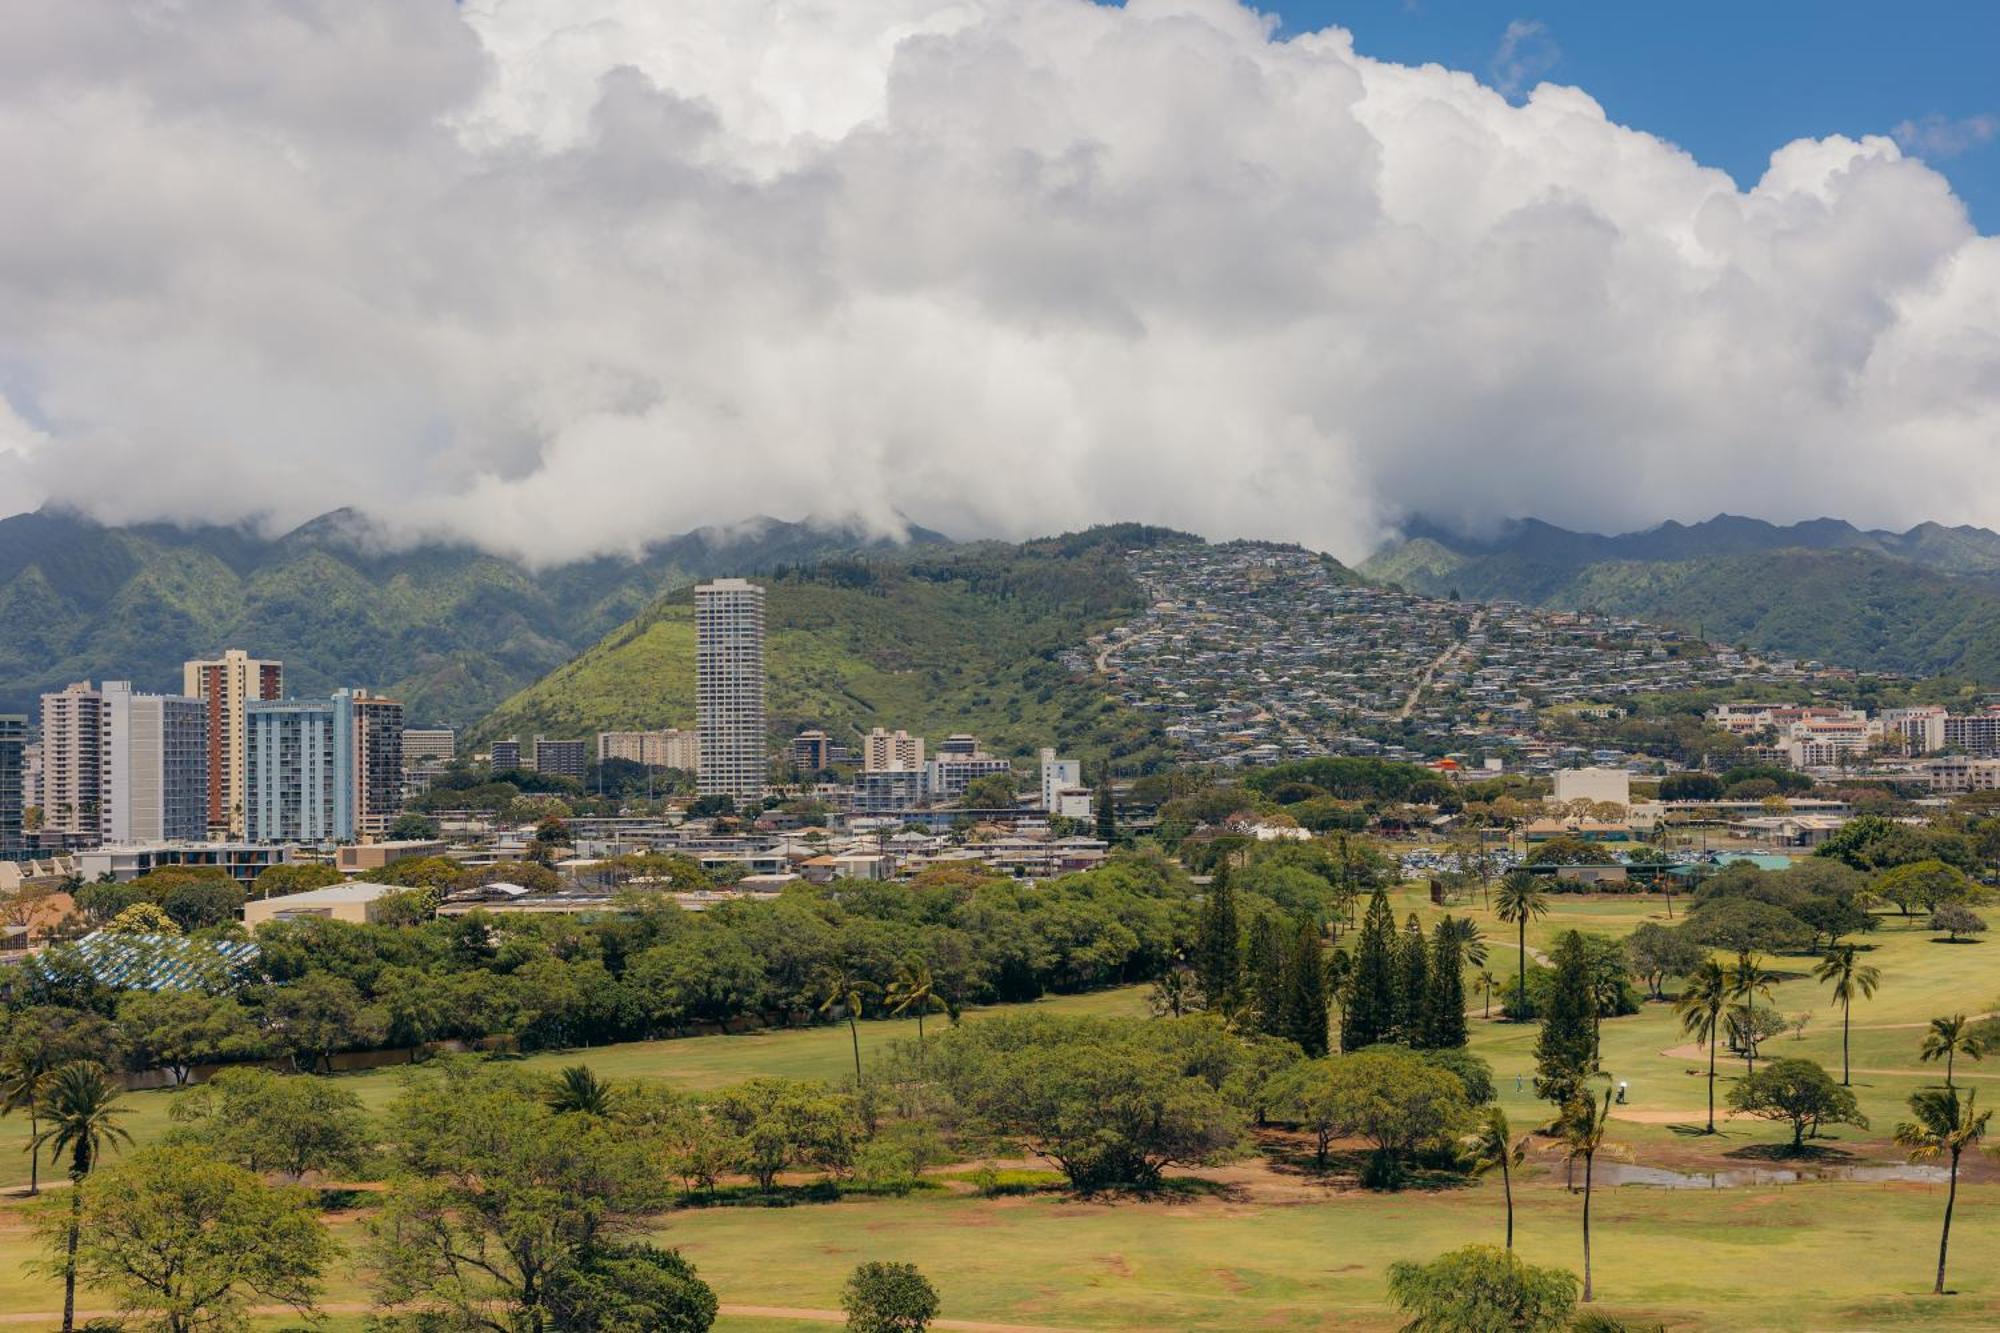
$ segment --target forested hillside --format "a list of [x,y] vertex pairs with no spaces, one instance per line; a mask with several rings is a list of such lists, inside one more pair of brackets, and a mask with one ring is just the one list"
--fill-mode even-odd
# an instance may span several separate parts
[[[902,727],[936,741],[952,731],[973,731],[995,753],[1027,756],[1042,744],[1137,765],[1158,751],[1157,724],[1117,704],[1065,651],[1079,649],[1088,635],[1141,609],[1144,594],[1126,571],[1120,552],[1142,542],[1192,539],[1126,525],[1015,546],[990,543],[791,565],[766,580],[770,717],[774,739],[817,725],[846,740],[871,726]],[[691,589],[670,592],[574,661],[510,699],[477,728],[474,743],[512,735],[576,736],[614,727],[691,726],[695,717],[695,649]]]
[[1672,524],[1644,533],[1607,538],[1528,521],[1492,538],[1461,538],[1429,524],[1413,526],[1413,535],[1376,553],[1362,568],[1368,576],[1431,594],[1613,612],[1698,630],[1711,639],[1862,669],[1961,675],[1992,685],[2000,679],[2000,535],[1977,529],[1924,525],[1902,534],[1868,532],[1828,520],[1788,528],[1726,517],[1691,526]]
[[[234,527],[105,526],[71,514],[46,511],[0,519],[0,711],[34,711],[38,694],[77,679],[128,678],[141,690],[179,690],[181,662],[231,646],[286,662],[288,691],[304,696],[348,684],[383,690],[404,700],[411,723],[467,724],[639,611],[663,590],[718,573],[743,573],[879,544],[847,531],[758,519],[728,532],[705,530],[655,543],[636,559],[604,558],[536,571],[465,546],[432,545],[397,551],[379,550],[362,520],[348,513],[330,514],[273,540]],[[915,530],[917,542],[942,542],[936,534]]]

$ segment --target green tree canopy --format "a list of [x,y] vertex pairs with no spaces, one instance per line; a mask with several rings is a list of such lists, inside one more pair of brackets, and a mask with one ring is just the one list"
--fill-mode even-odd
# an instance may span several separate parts
[[1804,1059],[1780,1059],[1771,1061],[1739,1081],[1730,1089],[1729,1102],[1734,1109],[1759,1118],[1789,1122],[1793,1130],[1792,1151],[1802,1151],[1807,1136],[1816,1137],[1824,1125],[1847,1124],[1865,1128],[1869,1125],[1852,1092],[1836,1083],[1818,1063]]
[[[199,1151],[162,1145],[145,1149],[92,1173],[82,1186],[78,1272],[89,1285],[167,1333],[232,1333],[250,1328],[250,1309],[258,1302],[283,1304],[309,1317],[318,1299],[322,1275],[340,1251],[314,1212],[310,1196],[299,1188],[269,1186],[249,1171]],[[53,1247],[63,1228],[62,1212],[52,1211],[41,1218],[43,1238]]]

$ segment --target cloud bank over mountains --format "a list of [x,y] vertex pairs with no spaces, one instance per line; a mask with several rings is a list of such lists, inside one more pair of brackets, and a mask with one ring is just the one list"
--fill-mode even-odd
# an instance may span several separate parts
[[1978,236],[1943,178],[1884,137],[1792,142],[1748,192],[1667,142],[1610,122],[1585,91],[1543,83],[1516,105],[1469,74],[1366,60],[1339,29],[1275,41],[1268,20],[1228,0],[1138,0],[1120,10],[1076,0],[258,0],[29,0],[0,52],[0,511],[58,500],[107,519],[300,520],[340,504],[361,507],[396,536],[455,535],[534,560],[568,559],[751,513],[853,517],[887,531],[904,515],[955,534],[1019,536],[1123,517],[1306,542],[1353,558],[1410,511],[1472,525],[1519,513],[1604,531],[1715,513],[2000,524],[2000,240]]

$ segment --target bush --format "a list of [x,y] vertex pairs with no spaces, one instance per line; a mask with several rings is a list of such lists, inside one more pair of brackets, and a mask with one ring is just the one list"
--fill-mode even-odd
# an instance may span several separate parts
[[1929,929],[1946,932],[1951,942],[1960,942],[1960,937],[1984,933],[1988,928],[1987,923],[1969,908],[1958,904],[1947,904],[1934,911],[1929,922]]
[[1578,1280],[1567,1270],[1529,1266],[1508,1251],[1485,1245],[1472,1245],[1445,1254],[1429,1263],[1398,1262],[1389,1269],[1390,1298],[1412,1319],[1403,1326],[1404,1333],[1545,1333],[1565,1327],[1578,1301]]
[[842,1305],[847,1315],[847,1328],[855,1333],[921,1333],[938,1314],[940,1303],[936,1290],[913,1264],[871,1262],[858,1265],[843,1291]]

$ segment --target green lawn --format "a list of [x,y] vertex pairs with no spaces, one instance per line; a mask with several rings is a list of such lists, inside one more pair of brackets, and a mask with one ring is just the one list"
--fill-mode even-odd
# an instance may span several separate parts
[[[1180,1202],[1080,1203],[1053,1196],[985,1200],[945,1193],[774,1209],[739,1207],[672,1212],[658,1223],[662,1238],[685,1249],[727,1304],[835,1309],[844,1276],[861,1258],[910,1259],[934,1279],[953,1318],[1095,1329],[1394,1328],[1382,1276],[1389,1263],[1500,1236],[1499,1182],[1391,1196],[1335,1192],[1257,1161],[1218,1173],[1230,1186],[1223,1195]],[[1944,1191],[1937,1185],[1832,1182],[1712,1191],[1626,1187],[1604,1191],[1595,1203],[1597,1279],[1603,1309],[1673,1329],[2000,1327],[2000,1174],[1981,1159],[1960,1192],[1948,1301],[1927,1296]],[[1606,1158],[1695,1169],[1729,1168],[1788,1137],[1780,1126],[1732,1121],[1715,1137],[1687,1132],[1702,1119],[1702,1059],[1661,1053],[1683,1043],[1668,1005],[1605,1025],[1604,1066],[1631,1085],[1630,1119],[1616,1120]],[[851,1065],[846,1029],[822,1029],[641,1044],[535,1056],[537,1069],[583,1060],[613,1078],[650,1077],[707,1088],[763,1072],[838,1079]],[[1922,1023],[1936,1013],[2000,1008],[2000,943],[1948,947],[1892,920],[1867,940],[1884,979],[1878,997],[1855,1011],[1858,1024]],[[1919,1030],[1863,1026],[1854,1033],[1855,1067],[1897,1072],[1856,1075],[1856,1090],[1873,1127],[1841,1131],[1834,1145],[1867,1161],[1899,1160],[1889,1135],[1910,1091],[1940,1076],[1916,1063]],[[1560,1161],[1542,1141],[1519,1196],[1519,1248],[1531,1261],[1579,1267],[1578,1199],[1562,1189]],[[1523,1129],[1547,1117],[1531,1095],[1533,1027],[1475,1021],[1473,1047],[1493,1063],[1504,1106]],[[1767,1055],[1805,1054],[1837,1068],[1840,1025],[1803,959],[1771,960],[1794,977],[1776,988],[1778,1009],[1815,1014],[1804,1040],[1774,1039]],[[1664,909],[1656,898],[1557,899],[1552,915],[1531,927],[1530,943],[1543,948],[1570,925],[1617,935]],[[18,1203],[0,1209],[0,1312],[53,1309],[60,1291],[22,1268],[30,1253]],[[1072,1012],[1143,1013],[1144,992],[1134,989],[1046,1002]],[[135,1094],[131,1124],[142,1138],[160,1131],[170,1093]],[[1492,970],[1512,979],[1512,931],[1474,908],[1493,945]],[[394,1094],[395,1070],[343,1077],[372,1106]],[[869,1023],[862,1026],[864,1055],[915,1024]],[[332,1302],[366,1299],[358,1274],[343,1269],[327,1294]],[[719,1327],[737,1333],[811,1325],[728,1316]],[[2000,1062],[1960,1067],[2000,1098]],[[1402,893],[1397,912],[1436,913],[1413,893]],[[342,1314],[325,1327],[348,1333],[360,1320]],[[1723,1094],[1742,1065],[1724,1063]]]

